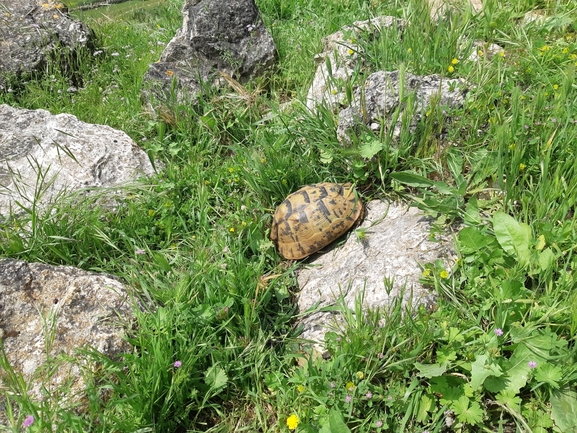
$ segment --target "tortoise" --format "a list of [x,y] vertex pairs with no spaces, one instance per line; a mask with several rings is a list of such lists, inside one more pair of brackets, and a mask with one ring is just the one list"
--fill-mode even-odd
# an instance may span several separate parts
[[290,260],[298,260],[306,257],[320,250],[339,238],[362,220],[364,213],[364,207],[352,184],[319,183],[305,186],[288,196],[276,210],[274,214],[270,237],[283,257]]

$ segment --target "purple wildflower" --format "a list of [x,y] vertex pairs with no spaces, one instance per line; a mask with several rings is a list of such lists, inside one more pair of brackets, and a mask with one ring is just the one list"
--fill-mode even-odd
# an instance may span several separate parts
[[23,427],[27,428],[28,427],[32,425],[35,419],[32,415],[30,415],[26,417],[26,418],[23,422]]
[[182,366],[182,362],[180,360],[176,360],[178,361],[175,361],[173,365],[175,369],[176,368],[180,368]]
[[368,391],[365,396],[367,399],[371,399],[373,395],[371,391]]
[[379,428],[383,426],[383,421],[379,420],[377,420],[375,424],[376,427]]
[[537,362],[533,361],[529,361],[528,364],[528,366],[532,369],[536,368],[537,366]]
[[351,395],[347,395],[345,399],[346,403],[350,403],[352,401],[352,397]]
[[499,337],[503,335],[503,330],[500,328],[496,328],[495,330],[494,328],[494,332],[498,337],[499,335]]

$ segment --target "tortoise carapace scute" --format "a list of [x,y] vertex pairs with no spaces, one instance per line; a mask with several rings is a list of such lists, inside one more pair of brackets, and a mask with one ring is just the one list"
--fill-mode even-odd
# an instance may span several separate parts
[[271,231],[271,239],[274,243],[283,257],[290,260],[298,260],[306,257],[320,250],[342,236],[362,219],[364,212],[364,207],[352,184],[319,183],[305,186],[288,196],[275,211]]

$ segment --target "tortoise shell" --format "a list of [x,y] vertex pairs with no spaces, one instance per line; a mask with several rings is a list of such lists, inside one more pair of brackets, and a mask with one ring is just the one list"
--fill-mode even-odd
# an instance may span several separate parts
[[355,190],[351,184],[318,183],[305,186],[288,196],[275,211],[271,231],[271,239],[277,247],[283,257],[290,260],[296,260],[304,258],[318,251],[333,242],[344,234],[363,218],[364,207]]

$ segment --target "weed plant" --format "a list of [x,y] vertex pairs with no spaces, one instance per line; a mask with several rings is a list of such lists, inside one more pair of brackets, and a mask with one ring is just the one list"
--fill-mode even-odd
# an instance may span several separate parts
[[[1,356],[5,431],[112,432],[258,431],[341,432],[577,432],[577,357],[576,231],[577,55],[576,2],[485,1],[481,12],[459,5],[433,21],[423,1],[393,2],[350,0],[261,0],[257,3],[280,52],[278,70],[245,85],[242,95],[229,89],[207,89],[196,105],[175,107],[160,119],[146,115],[140,101],[141,78],[181,24],[180,0],[129,3],[76,14],[97,32],[98,47],[80,59],[82,82],[74,87],[56,68],[12,93],[0,95],[0,102],[22,107],[72,113],[83,120],[123,129],[163,167],[157,175],[116,195],[114,208],[104,206],[106,191],[98,196],[60,198],[41,211],[32,203],[0,222],[0,252],[3,257],[74,266],[120,276],[134,290],[136,325],[126,336],[134,351],[115,361],[89,351],[82,355],[99,368],[86,370],[88,409],[82,412],[62,407],[59,393],[46,393],[41,404],[26,397],[27,385]],[[327,334],[325,357],[315,356],[300,341],[296,318],[294,265],[282,261],[268,237],[272,211],[288,193],[309,182],[355,181],[366,198],[391,197],[408,201],[434,218],[437,231],[453,226],[458,260],[450,270],[442,263],[424,263],[422,282],[438,295],[434,311],[396,302],[384,311],[352,312],[340,306],[345,321]],[[336,114],[323,107],[314,114],[302,108],[324,37],[346,25],[378,15],[391,15],[407,20],[404,28],[359,40],[365,62],[356,82],[378,69],[465,79],[470,84],[463,108],[430,107],[413,133],[405,127],[397,143],[385,127],[379,134],[366,130],[347,148],[336,139]]]

